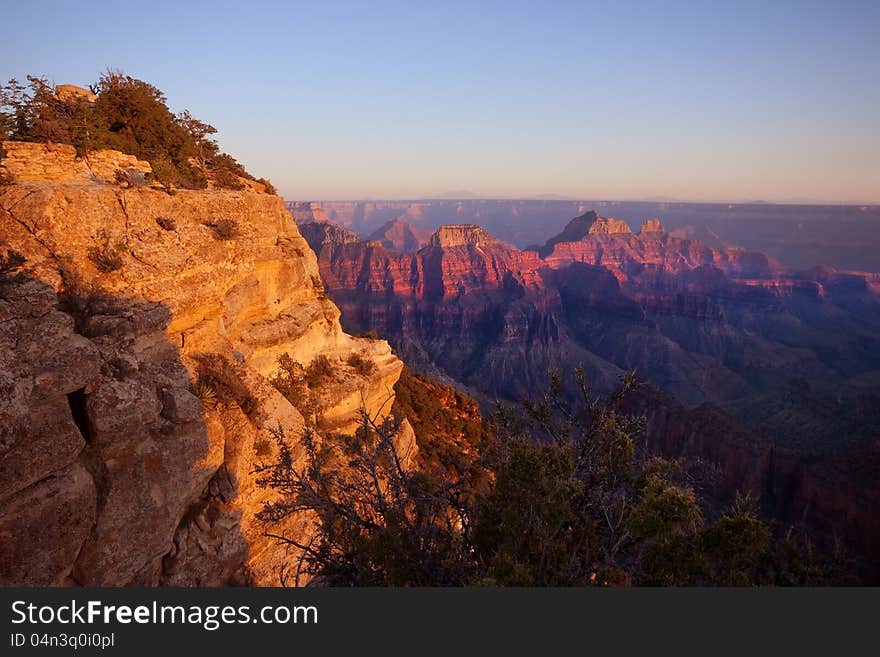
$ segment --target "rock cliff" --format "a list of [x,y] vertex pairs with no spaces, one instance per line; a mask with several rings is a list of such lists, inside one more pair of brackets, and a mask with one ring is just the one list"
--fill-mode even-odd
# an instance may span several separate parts
[[[278,197],[246,191],[180,191],[173,195],[148,188],[122,188],[84,171],[95,155],[76,161],[65,153],[49,167],[24,162],[14,144],[3,164],[15,175],[15,184],[0,186],[0,257],[14,251],[26,258],[20,269],[6,268],[0,280],[0,575],[0,584],[156,585],[279,584],[279,568],[293,557],[264,535],[267,528],[254,517],[270,494],[255,484],[253,465],[272,458],[277,447],[270,429],[281,427],[290,442],[301,436],[307,419],[268,382],[282,353],[306,365],[321,355],[332,364],[332,374],[314,390],[318,408],[309,409],[320,430],[351,430],[362,405],[375,414],[386,414],[402,364],[385,341],[350,337],[339,326],[339,311],[323,290],[315,257]],[[272,531],[307,533],[309,518],[299,516]],[[374,363],[368,374],[347,364],[353,353]],[[102,159],[128,163],[124,156],[103,154]],[[412,443],[411,431],[400,438]]]

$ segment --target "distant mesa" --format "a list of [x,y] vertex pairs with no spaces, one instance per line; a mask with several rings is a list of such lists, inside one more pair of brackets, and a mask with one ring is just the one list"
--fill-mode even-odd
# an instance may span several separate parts
[[431,236],[431,232],[414,227],[399,217],[386,223],[367,237],[367,241],[377,241],[384,247],[391,250],[401,252],[413,252],[427,245]]
[[486,198],[482,195],[468,190],[453,190],[427,196],[424,198],[431,199],[459,200],[472,199],[479,199]]
[[474,224],[456,224],[441,226],[430,238],[430,246],[445,248],[464,246],[494,245],[499,243],[497,239],[479,226]]
[[667,233],[659,218],[654,217],[646,219],[639,231],[639,235],[652,234],[656,234]]

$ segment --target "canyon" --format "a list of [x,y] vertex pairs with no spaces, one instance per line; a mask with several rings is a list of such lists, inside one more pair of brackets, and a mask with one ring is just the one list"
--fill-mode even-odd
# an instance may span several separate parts
[[[302,436],[354,432],[363,409],[378,421],[404,410],[395,442],[406,468],[419,460],[444,464],[476,460],[484,431],[480,411],[536,394],[548,384],[548,368],[584,364],[595,393],[605,393],[631,368],[648,381],[626,409],[647,419],[647,450],[679,459],[711,518],[743,491],[759,496],[764,513],[787,526],[806,527],[827,547],[838,537],[858,560],[868,582],[877,579],[870,556],[878,549],[880,383],[880,275],[822,267],[794,271],[762,253],[675,236],[652,214],[634,232],[630,223],[585,209],[541,245],[523,250],[474,221],[457,221],[428,231],[390,212],[363,237],[330,221],[332,212],[314,203],[294,204],[294,214],[261,183],[238,189],[178,189],[154,182],[149,162],[107,148],[78,155],[73,146],[5,141],[0,171],[0,584],[44,586],[261,586],[282,584],[298,554],[272,536],[306,539],[314,534],[314,516],[302,511],[268,524],[259,514],[276,493],[259,484],[259,467],[278,458],[281,439],[303,464]],[[304,366],[321,365],[305,402],[283,394],[274,379],[286,357]]]
[[488,410],[498,402],[512,402],[546,387],[548,368],[570,369],[582,362],[596,392],[608,391],[625,371],[634,370],[651,383],[639,408],[649,419],[649,442],[655,451],[701,464],[722,480],[716,488],[729,498],[741,490],[760,496],[767,512],[785,521],[810,526],[829,542],[839,537],[864,558],[880,548],[880,522],[872,509],[880,500],[877,475],[880,452],[880,275],[821,266],[799,271],[785,267],[766,255],[736,247],[712,246],[670,234],[657,217],[648,217],[636,233],[625,223],[589,211],[578,215],[542,246],[521,251],[474,224],[443,225],[434,232],[426,246],[408,253],[393,250],[328,221],[331,211],[313,207],[297,214],[302,234],[316,253],[324,285],[342,312],[343,326],[352,333],[372,331],[387,339],[408,365],[470,393]]

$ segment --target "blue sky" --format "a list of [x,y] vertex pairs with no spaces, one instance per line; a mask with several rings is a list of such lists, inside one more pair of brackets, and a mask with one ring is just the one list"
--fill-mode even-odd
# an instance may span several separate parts
[[187,109],[218,128],[220,144],[291,199],[409,198],[462,189],[489,196],[531,197],[544,194],[589,198],[669,197],[692,200],[779,200],[880,201],[880,2],[452,2],[42,2],[4,2],[4,37],[0,43],[0,78],[42,74],[59,83],[88,84],[110,66],[163,88],[173,109]]

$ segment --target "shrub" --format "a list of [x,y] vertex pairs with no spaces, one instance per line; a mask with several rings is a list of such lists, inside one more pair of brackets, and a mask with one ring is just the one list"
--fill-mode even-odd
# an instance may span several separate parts
[[205,408],[212,408],[216,406],[217,400],[217,396],[215,391],[212,387],[202,380],[198,380],[192,385],[191,392],[195,396],[201,401]]
[[227,154],[220,153],[218,144],[211,137],[217,129],[198,120],[187,111],[175,115],[168,107],[164,94],[155,86],[117,71],[107,70],[91,88],[98,95],[94,103],[81,99],[61,99],[56,96],[53,87],[46,78],[28,76],[26,85],[11,79],[6,85],[0,85],[0,139],[62,143],[73,145],[80,157],[90,149],[109,148],[132,154],[151,163],[154,173],[149,177],[168,188],[204,189],[207,184],[206,171],[216,171],[228,178],[228,184],[236,187],[241,184],[237,177],[253,179],[240,163]]
[[161,228],[166,231],[175,231],[177,227],[176,222],[173,218],[163,216],[155,217],[156,224]]
[[12,249],[8,249],[5,256],[0,253],[0,280],[9,282],[13,281],[18,282],[24,277],[19,270],[26,263],[26,258],[20,253]]
[[233,239],[238,236],[239,230],[238,223],[232,219],[221,219],[212,223],[206,224],[213,231],[215,239],[224,241]]
[[257,410],[259,403],[239,377],[229,360],[221,354],[213,353],[203,353],[195,356],[198,366],[198,380],[214,391],[217,402],[226,406],[238,406],[246,416],[250,416]]
[[319,385],[326,380],[333,377],[334,369],[330,360],[324,355],[317,355],[305,370],[305,380],[308,387],[313,388]]
[[124,264],[122,254],[126,248],[123,243],[117,243],[114,248],[106,244],[102,247],[90,247],[88,250],[88,257],[99,271],[104,273],[108,273],[119,270]]
[[265,178],[260,178],[256,181],[264,186],[264,192],[271,195],[277,195],[276,189],[270,181]]
[[167,190],[176,186],[179,182],[179,178],[177,170],[174,164],[168,159],[164,157],[159,157],[151,161],[152,172],[148,176],[148,180],[155,181],[161,185]]
[[255,440],[254,445],[254,451],[256,456],[261,457],[265,457],[271,455],[272,451],[272,444],[270,440],[264,438]]
[[376,364],[371,360],[358,353],[352,353],[348,358],[346,362],[351,367],[362,377],[367,377],[373,375],[377,370]]
[[218,169],[213,172],[213,180],[216,187],[223,189],[227,189],[240,191],[245,189],[246,185],[240,180],[238,175],[228,169]]
[[269,378],[272,384],[283,396],[309,420],[313,420],[316,412],[317,406],[305,382],[305,368],[286,353],[278,357],[278,372]]

